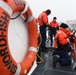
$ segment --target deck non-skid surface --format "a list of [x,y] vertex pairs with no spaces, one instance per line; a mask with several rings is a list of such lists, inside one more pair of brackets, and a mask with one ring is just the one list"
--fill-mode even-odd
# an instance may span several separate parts
[[48,51],[50,52],[42,52],[42,57],[44,60],[44,62],[40,64],[38,64],[37,68],[35,70],[32,74],[33,75],[76,75],[76,70],[74,71],[72,71],[72,66],[59,66],[61,65],[57,64],[56,68],[53,68],[52,63],[52,52]]

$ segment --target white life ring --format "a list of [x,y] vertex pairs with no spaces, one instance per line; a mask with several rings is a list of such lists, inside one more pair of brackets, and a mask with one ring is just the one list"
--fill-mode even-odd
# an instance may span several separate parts
[[[36,23],[35,21],[31,10],[25,1],[17,0],[2,0],[4,1],[0,1],[0,75],[7,75],[5,74],[10,75],[23,75],[27,74],[31,67],[36,57],[37,51],[37,36],[38,38],[37,32]],[[27,13],[28,13],[28,17],[27,22],[29,33],[28,31],[29,35],[29,48],[27,54],[25,58],[21,63],[17,63],[13,58],[10,52],[8,44],[8,35],[7,37],[8,31],[8,27],[11,15],[14,13],[18,12],[22,12],[20,11],[24,10],[21,14],[23,15],[24,19],[24,21],[27,17]]]

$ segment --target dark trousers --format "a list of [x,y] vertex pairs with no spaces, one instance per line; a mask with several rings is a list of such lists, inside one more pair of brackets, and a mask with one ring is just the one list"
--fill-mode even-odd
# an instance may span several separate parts
[[56,31],[51,31],[50,29],[50,34],[51,46],[53,45],[53,37],[56,35]]
[[71,65],[71,57],[68,53],[67,51],[57,51],[57,53],[60,57],[59,63],[61,64],[59,65],[65,66],[63,65],[67,66],[65,65]]
[[46,38],[46,26],[40,26],[40,32],[42,39],[42,41],[41,46],[45,46]]
[[62,47],[60,45],[60,48],[56,49],[56,50],[54,54],[55,55],[56,54],[60,56],[60,60],[59,61],[61,65],[66,65],[64,66],[69,65],[71,65],[71,57],[68,53],[72,50],[70,45],[68,44],[66,44],[66,45]]
[[[46,26],[40,26],[40,32],[42,39],[41,45],[39,47],[38,55],[41,57],[41,52],[44,51],[46,39]],[[37,61],[40,61],[40,58],[38,57],[37,56]],[[39,40],[38,45],[40,41],[40,38],[38,38],[38,42]]]

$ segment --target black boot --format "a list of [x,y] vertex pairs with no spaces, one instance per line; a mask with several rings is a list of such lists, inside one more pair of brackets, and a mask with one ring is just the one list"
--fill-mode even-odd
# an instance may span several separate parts
[[44,52],[48,52],[48,48],[44,46],[42,46],[42,51]]
[[53,68],[55,68],[57,63],[58,61],[59,63],[59,55],[54,55],[53,58]]

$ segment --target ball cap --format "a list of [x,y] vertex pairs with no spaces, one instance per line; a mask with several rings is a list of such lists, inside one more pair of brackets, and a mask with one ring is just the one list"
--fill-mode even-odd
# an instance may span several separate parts
[[64,28],[68,28],[69,26],[67,24],[63,23],[61,23],[60,27]]

